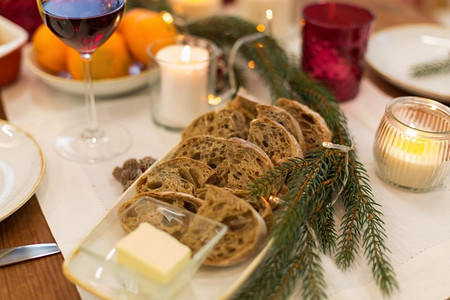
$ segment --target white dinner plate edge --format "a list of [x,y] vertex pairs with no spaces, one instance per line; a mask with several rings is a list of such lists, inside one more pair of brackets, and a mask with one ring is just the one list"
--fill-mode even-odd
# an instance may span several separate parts
[[46,165],[46,161],[42,149],[36,140],[31,134],[17,126],[5,120],[0,119],[0,124],[4,125],[5,124],[14,127],[18,131],[22,133],[34,143],[38,150],[40,159],[41,167],[39,174],[34,184],[29,191],[25,197],[16,204],[13,208],[9,210],[9,212],[4,215],[0,216],[0,222],[10,216],[23,206],[33,195],[36,191],[40,184],[45,174]]

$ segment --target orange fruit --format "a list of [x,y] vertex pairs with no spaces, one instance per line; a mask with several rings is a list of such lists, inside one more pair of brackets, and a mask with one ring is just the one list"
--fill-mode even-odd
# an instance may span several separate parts
[[148,60],[147,53],[147,49],[149,45],[157,40],[171,38],[177,34],[175,26],[172,23],[172,18],[166,13],[160,13],[140,8],[135,8],[126,12],[119,27],[119,31],[123,33],[127,44],[133,57],[138,61],[146,65]]
[[[113,78],[128,75],[128,69],[132,60],[123,37],[119,32],[116,32],[111,35],[109,39],[94,52],[92,56],[92,75],[93,79],[102,79]],[[67,69],[74,79],[83,79],[83,62],[80,54],[75,50],[69,47],[67,55]]]
[[70,47],[65,44],[56,36],[55,36],[45,24],[41,24],[36,30],[32,37],[32,42],[33,50],[37,63],[46,70],[51,73],[56,74],[62,71],[66,70],[66,59],[67,51]]
[[123,16],[117,29],[120,33],[124,34],[133,23],[136,22],[136,19],[148,16],[149,17],[155,16],[155,15],[159,13],[143,8],[138,7],[127,10],[126,10]]

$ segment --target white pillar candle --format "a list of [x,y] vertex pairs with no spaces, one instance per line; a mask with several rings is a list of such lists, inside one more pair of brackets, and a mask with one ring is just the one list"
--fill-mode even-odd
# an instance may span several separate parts
[[195,117],[205,112],[207,108],[208,86],[208,76],[209,54],[207,50],[202,47],[181,45],[169,45],[162,49],[156,54],[156,58],[159,64],[160,70],[160,99],[157,109],[158,117],[163,123],[172,124],[179,124],[179,127],[184,127],[190,123]]
[[269,8],[272,12],[272,19],[270,23],[272,35],[279,38],[287,35],[289,31],[296,28],[293,11],[294,5],[294,0],[241,0],[240,2],[242,17],[254,23],[266,25],[268,21],[266,12]]
[[171,7],[175,13],[182,16],[192,20],[204,18],[211,16],[215,14],[220,10],[221,4],[221,0],[170,0]]

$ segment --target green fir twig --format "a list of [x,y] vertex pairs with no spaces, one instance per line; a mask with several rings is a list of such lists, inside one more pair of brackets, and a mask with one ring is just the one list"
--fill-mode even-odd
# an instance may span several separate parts
[[450,71],[450,58],[447,58],[443,59],[439,59],[429,62],[422,63],[413,65],[411,68],[410,72],[410,76],[416,78],[420,78],[438,74],[449,73]]
[[[388,257],[389,252],[384,241],[386,237],[382,216],[378,204],[374,201],[368,177],[363,165],[359,162],[354,151],[350,151],[348,156],[336,149],[319,148],[304,159],[299,158],[293,159],[261,177],[250,188],[251,194],[257,198],[279,192],[285,184],[289,189],[287,193],[281,196],[281,202],[275,217],[275,222],[271,234],[273,245],[265,259],[246,283],[232,298],[237,299],[284,299],[289,295],[300,279],[302,291],[302,296],[306,299],[319,299],[326,298],[326,286],[320,261],[320,254],[330,254],[336,252],[336,264],[344,270],[351,266],[355,259],[358,249],[362,246],[366,258],[372,270],[373,277],[384,294],[389,296],[397,287],[395,274]],[[333,133],[333,143],[351,146],[352,140],[348,132],[346,119],[340,110],[336,100],[327,88],[311,79],[297,67],[298,60],[293,58],[291,63],[282,48],[269,36],[241,48],[240,53],[244,58],[255,62],[257,72],[270,89],[272,98],[286,97],[303,102],[322,115]],[[239,38],[256,32],[255,25],[234,17],[213,17],[187,26],[190,33],[210,39],[224,49],[230,48]],[[333,218],[334,203],[338,196],[346,209],[338,230]]]

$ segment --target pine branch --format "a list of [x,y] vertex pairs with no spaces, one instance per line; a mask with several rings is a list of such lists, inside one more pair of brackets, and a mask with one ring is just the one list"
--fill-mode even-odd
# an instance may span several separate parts
[[360,182],[359,188],[355,197],[347,200],[358,202],[359,218],[363,232],[363,243],[364,253],[372,270],[372,274],[384,295],[389,295],[398,288],[398,284],[395,278],[395,273],[386,254],[390,252],[385,244],[384,240],[386,236],[384,228],[384,223],[381,218],[383,214],[377,210],[378,205],[373,199],[368,177],[361,163],[351,160],[349,167],[353,178],[358,178]]
[[292,171],[297,170],[302,168],[306,163],[303,159],[299,158],[292,158],[288,161],[284,162],[280,165],[276,166],[274,169],[267,172],[262,176],[255,180],[249,188],[251,198],[258,199],[262,197],[266,198],[272,195],[278,194],[282,189]]
[[[275,98],[282,97],[290,97],[291,95],[285,86],[285,82],[288,76],[289,62],[287,55],[272,37],[268,36],[262,38],[249,44],[244,44],[240,50],[240,54],[248,61],[253,60],[255,64],[255,70],[270,88],[272,94]],[[223,49],[230,47],[240,38],[252,34],[257,33],[256,24],[251,23],[236,17],[230,16],[215,16],[217,17],[208,18],[188,25],[187,29],[191,34],[200,36],[214,41],[217,45]]]
[[440,59],[429,62],[414,65],[411,67],[410,74],[412,77],[419,78],[437,74],[448,73],[450,72],[450,58],[446,58],[444,59]]
[[[302,278],[304,296],[309,299],[325,297],[324,284],[309,284],[313,282],[321,283],[321,268],[317,250],[329,253],[334,250],[337,235],[334,224],[332,203],[337,191],[343,190],[345,212],[337,242],[338,251],[335,262],[344,270],[351,265],[362,240],[365,255],[372,268],[373,275],[383,293],[390,294],[397,286],[393,269],[387,256],[388,250],[384,244],[385,235],[380,213],[371,193],[369,180],[363,166],[358,161],[354,152],[350,152],[349,157],[348,174],[343,154],[333,150],[322,150],[313,153],[303,160],[296,159],[270,172],[254,184],[251,189],[252,195],[268,195],[281,190],[283,183],[287,184],[289,192],[282,197],[281,207],[276,215],[276,223],[272,233],[274,244],[271,253],[259,267],[257,275],[252,278],[234,298],[239,299],[255,299],[271,295],[282,298],[287,295],[297,278]],[[270,88],[274,101],[279,97],[289,97],[303,102],[323,116],[333,133],[333,142],[351,147],[352,141],[348,133],[346,119],[340,110],[337,101],[326,87],[313,80],[297,68],[297,59],[290,65],[284,52],[271,37],[264,37],[259,41],[242,47],[241,52],[242,57],[255,62],[256,70]],[[212,40],[222,48],[231,47],[239,38],[256,32],[255,25],[233,17],[215,17],[188,26],[190,32]],[[302,237],[311,235],[307,243],[302,244]],[[289,283],[285,289],[282,285],[283,281]],[[307,224],[313,229],[305,231]],[[320,250],[316,246],[316,242],[320,245]]]

